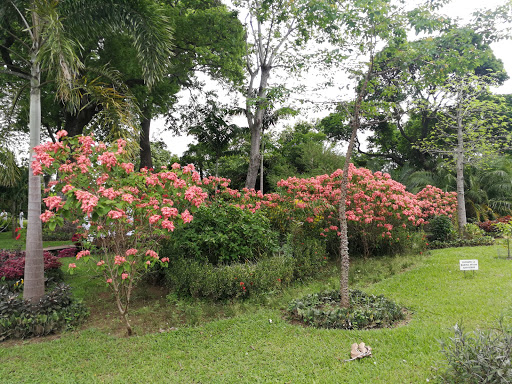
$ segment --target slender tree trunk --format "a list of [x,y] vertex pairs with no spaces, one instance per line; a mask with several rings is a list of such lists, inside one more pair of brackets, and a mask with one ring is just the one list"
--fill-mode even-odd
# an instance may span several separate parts
[[[33,175],[32,167],[30,166],[28,178],[29,195],[28,196],[28,220],[26,236],[26,252],[24,278],[24,290],[23,294],[24,298],[32,302],[35,302],[44,295],[44,266],[42,236],[42,223],[40,218],[41,212],[41,183],[40,176]],[[32,75],[30,93],[30,116],[29,120],[30,132],[30,154],[31,162],[35,160],[35,155],[33,148],[40,144],[41,114],[40,73],[40,68],[39,64],[36,60],[36,54],[38,47],[34,47],[34,51],[31,58],[32,62],[31,75]],[[37,35],[38,23],[38,17],[34,14],[34,26],[33,33]],[[39,40],[35,39],[34,46]]]
[[[267,66],[261,66],[261,73],[260,84],[258,92],[254,116],[251,118],[248,117],[248,121],[251,133],[251,145],[249,163],[245,186],[246,188],[253,189],[255,188],[260,164],[260,149],[262,136],[263,120],[264,114],[267,108],[266,99],[267,86],[271,68]],[[248,110],[253,107],[248,106],[246,109]],[[249,116],[251,114],[247,112]]]
[[358,129],[360,125],[360,112],[361,104],[367,88],[373,69],[373,55],[369,67],[364,78],[364,81],[357,93],[357,97],[354,104],[354,108],[350,124],[352,128],[351,138],[347,149],[340,188],[340,201],[338,210],[338,214],[340,225],[340,246],[339,250],[340,254],[340,306],[343,308],[348,308],[350,303],[349,290],[348,286],[350,261],[348,243],[348,233],[346,211],[350,160],[354,147]]
[[142,119],[141,124],[140,141],[139,139],[140,149],[140,165],[139,169],[146,168],[153,168],[152,160],[151,156],[150,137],[150,125],[151,121],[150,117],[146,117],[147,113],[144,113],[144,117]]
[[352,124],[353,128],[346,154],[341,183],[340,188],[340,201],[338,211],[340,226],[340,242],[339,246],[340,258],[340,306],[344,308],[349,308],[349,290],[348,286],[349,278],[349,268],[350,264],[348,242],[348,233],[346,211],[346,200],[348,192],[348,177],[350,161],[357,134],[358,126],[358,121],[355,121],[355,116]]
[[460,110],[457,117],[457,138],[456,161],[456,178],[457,200],[457,211],[458,227],[459,236],[463,237],[464,227],[467,223],[465,202],[464,185],[464,146],[462,114]]
[[[264,142],[263,137],[262,138],[261,143],[261,148],[260,174],[260,190],[263,194],[264,190],[263,184],[264,180]],[[263,136],[263,132],[262,130],[262,137]]]

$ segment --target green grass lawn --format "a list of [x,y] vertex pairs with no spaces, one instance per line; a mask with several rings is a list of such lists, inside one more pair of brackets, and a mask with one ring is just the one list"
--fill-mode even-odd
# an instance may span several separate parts
[[[24,341],[10,341],[0,344],[0,383],[13,383],[241,383],[424,383],[433,376],[432,367],[443,361],[439,341],[451,336],[454,324],[462,320],[467,330],[491,326],[496,316],[509,313],[512,302],[512,260],[495,259],[495,247],[478,247],[437,250],[428,257],[413,259],[404,257],[354,261],[351,270],[351,284],[370,293],[383,294],[408,308],[412,314],[409,322],[397,328],[365,331],[319,330],[290,324],[283,317],[283,309],[291,299],[322,289],[336,287],[337,273],[333,265],[317,280],[291,286],[284,291],[250,299],[245,302],[215,304],[189,299],[165,300],[163,292],[145,287],[138,291],[132,318],[138,335],[130,338],[122,336],[119,320],[102,283],[91,283],[86,271],[67,278],[77,294],[83,297],[91,307],[92,317],[83,329],[53,337]],[[346,363],[352,343],[363,341],[373,348],[373,357]],[[480,270],[473,275],[459,271],[459,259],[478,259]]]
[[[20,249],[24,250],[26,243],[25,233],[21,236],[19,240],[13,239],[10,232],[0,232],[0,249]],[[73,243],[70,241],[43,241],[43,247],[47,247],[71,244]]]

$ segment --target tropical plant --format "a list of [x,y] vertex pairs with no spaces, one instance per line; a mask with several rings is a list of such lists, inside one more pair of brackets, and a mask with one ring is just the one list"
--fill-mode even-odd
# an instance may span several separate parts
[[[139,58],[142,64],[144,77],[149,83],[153,83],[162,73],[169,57],[170,35],[169,29],[159,28],[165,21],[158,13],[145,11],[156,11],[156,5],[150,1],[95,0],[91,1],[9,0],[0,4],[0,15],[2,35],[8,41],[3,47],[2,63],[3,67],[0,72],[18,77],[30,82],[30,159],[34,160],[33,148],[39,145],[41,129],[41,77],[44,72],[47,81],[53,81],[56,85],[57,95],[63,101],[77,107],[80,101],[76,80],[83,64],[78,58],[76,53],[80,45],[76,38],[88,34],[101,35],[103,31],[126,32],[131,36]],[[42,251],[41,204],[41,184],[39,175],[29,172],[28,219],[24,297],[33,302],[44,295],[44,280]],[[157,43],[158,47],[153,46],[150,41]]]

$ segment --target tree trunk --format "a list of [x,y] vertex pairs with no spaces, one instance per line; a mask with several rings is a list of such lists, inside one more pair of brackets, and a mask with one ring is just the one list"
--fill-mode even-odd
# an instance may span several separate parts
[[349,290],[348,286],[350,261],[348,243],[348,235],[346,211],[346,203],[348,191],[348,182],[350,161],[356,138],[358,129],[360,125],[360,112],[361,104],[367,88],[373,68],[373,56],[371,56],[371,63],[365,76],[364,81],[357,93],[357,97],[354,104],[354,109],[350,124],[352,128],[352,132],[345,158],[345,161],[340,188],[340,201],[338,210],[338,214],[340,225],[340,304],[341,308],[348,308],[350,303]]
[[467,223],[465,202],[464,187],[464,149],[463,126],[462,117],[461,115],[462,111],[459,111],[457,118],[457,147],[455,157],[456,155],[456,178],[457,200],[457,213],[458,227],[459,236],[462,237],[464,231],[464,227]]
[[[44,266],[42,236],[42,223],[40,218],[41,212],[41,185],[40,176],[35,176],[30,165],[28,180],[28,220],[26,236],[26,252],[24,278],[24,289],[23,293],[24,299],[35,302],[44,295]],[[32,75],[30,93],[30,116],[29,120],[30,132],[30,156],[31,162],[35,160],[35,155],[33,148],[40,144],[41,114],[40,73],[40,67],[36,59],[37,46],[35,48],[31,58],[32,62],[31,75]],[[34,29],[33,33],[37,34],[38,18],[34,13]]]
[[261,73],[260,84],[254,114],[251,119],[249,110],[251,107],[247,106],[248,121],[251,133],[251,145],[249,163],[245,186],[246,188],[253,189],[255,188],[260,164],[260,150],[262,135],[263,119],[267,106],[266,94],[271,67],[267,66],[261,66]]
[[[260,189],[261,193],[264,193],[264,189],[263,185],[264,179],[264,141],[262,136],[261,144],[261,148],[260,165]],[[262,135],[263,137],[263,133],[262,131]]]
[[150,137],[150,126],[151,120],[149,117],[145,117],[148,114],[144,113],[144,117],[142,119],[141,124],[141,129],[139,142],[140,148],[140,164],[139,169],[146,168],[153,168],[152,160],[151,156]]
[[349,298],[349,290],[348,286],[349,278],[349,268],[350,264],[348,242],[348,233],[346,211],[346,199],[348,191],[348,177],[350,161],[357,133],[358,127],[357,121],[354,120],[352,132],[348,148],[347,149],[340,188],[340,199],[338,211],[340,226],[340,243],[339,247],[340,257],[340,306],[344,308],[348,308],[350,303]]
[[87,102],[83,97],[80,103],[81,105],[80,111],[76,114],[72,114],[68,112],[65,112],[65,118],[64,129],[68,132],[68,136],[72,137],[83,134],[83,131],[86,125],[90,123],[96,114],[101,110],[101,106],[95,105],[84,106]]

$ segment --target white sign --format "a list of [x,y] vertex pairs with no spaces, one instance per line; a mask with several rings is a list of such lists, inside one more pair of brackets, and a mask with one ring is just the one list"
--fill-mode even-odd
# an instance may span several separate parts
[[478,270],[478,260],[460,260],[460,269],[461,271],[472,270]]

